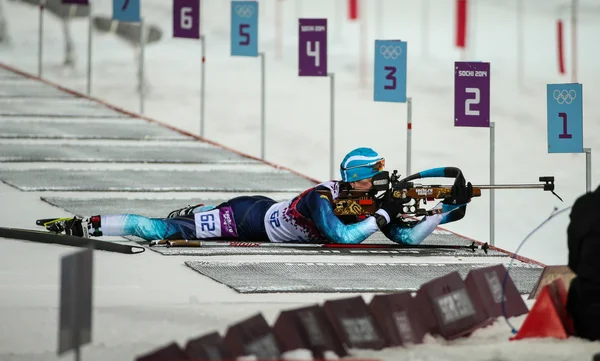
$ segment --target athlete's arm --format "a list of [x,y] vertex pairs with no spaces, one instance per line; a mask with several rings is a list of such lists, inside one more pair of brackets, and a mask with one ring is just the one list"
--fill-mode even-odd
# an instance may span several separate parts
[[316,192],[312,192],[307,195],[308,207],[310,213],[310,217],[319,231],[324,236],[332,243],[359,244],[374,233],[379,230],[375,217],[370,217],[360,222],[347,225],[341,222],[339,218],[334,213],[331,203],[327,197]]

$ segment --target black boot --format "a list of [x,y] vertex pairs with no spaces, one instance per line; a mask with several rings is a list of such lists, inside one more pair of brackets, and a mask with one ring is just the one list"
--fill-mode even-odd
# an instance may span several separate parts
[[171,218],[183,216],[187,215],[192,214],[194,209],[201,206],[204,206],[204,204],[199,204],[195,205],[189,205],[185,207],[171,211],[168,215],[167,218]]
[[71,218],[73,219],[64,219],[55,221],[50,223],[46,225],[46,230],[57,233],[62,233],[73,236],[89,238],[87,223],[83,219],[76,217]]

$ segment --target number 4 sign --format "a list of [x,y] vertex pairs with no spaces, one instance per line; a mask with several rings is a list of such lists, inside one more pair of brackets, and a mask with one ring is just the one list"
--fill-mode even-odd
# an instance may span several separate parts
[[299,49],[298,53],[299,57],[299,76],[327,76],[327,19],[299,19]]
[[406,102],[407,62],[407,43],[399,40],[375,40],[374,84],[374,101],[391,102]]
[[173,36],[177,38],[183,38],[200,39],[200,0],[173,0]]
[[547,84],[547,121],[548,153],[579,153],[583,152],[583,119],[582,84]]
[[454,115],[455,126],[480,127],[490,127],[490,63],[478,62],[455,62],[455,100]]

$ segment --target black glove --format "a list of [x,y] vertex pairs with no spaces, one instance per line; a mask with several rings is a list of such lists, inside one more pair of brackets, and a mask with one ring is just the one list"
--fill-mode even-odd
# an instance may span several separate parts
[[464,177],[461,171],[456,178],[451,190],[451,196],[444,199],[443,204],[454,205],[466,204],[471,201],[472,195],[472,185],[469,181],[467,184]]
[[[409,200],[398,199],[393,197],[392,196],[390,191],[387,191],[382,199],[380,208],[386,212],[389,216],[391,222],[393,222],[398,216],[402,214],[404,204],[408,202]],[[377,220],[378,226],[381,228],[387,224],[387,222],[383,216],[378,215]]]

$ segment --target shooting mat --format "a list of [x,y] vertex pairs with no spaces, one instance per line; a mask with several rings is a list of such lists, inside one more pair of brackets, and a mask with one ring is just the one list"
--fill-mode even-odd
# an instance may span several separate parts
[[41,117],[0,117],[0,138],[37,139],[104,139],[127,140],[195,140],[194,138],[167,128],[158,124],[135,118],[63,118]]
[[157,142],[123,141],[104,143],[86,141],[82,142],[66,143],[62,141],[47,141],[33,140],[29,141],[16,140],[0,142],[0,162],[78,162],[95,163],[99,162],[108,163],[150,163],[193,164],[219,163],[236,164],[258,164],[258,161],[203,142]]
[[183,169],[135,169],[121,170],[107,169],[103,170],[93,169],[59,169],[1,170],[0,178],[3,182],[23,191],[72,191],[111,192],[125,191],[132,192],[146,192],[183,191],[187,192],[204,191],[227,192],[247,192],[266,193],[275,191],[280,192],[300,192],[316,184],[289,171],[275,170],[271,166],[261,165],[265,172],[230,169],[231,170],[217,169],[191,170]]
[[[240,293],[290,293],[313,292],[321,293],[338,292],[360,293],[365,292],[384,292],[415,291],[424,283],[457,270],[463,279],[472,268],[489,267],[490,263],[377,263],[315,262],[220,262],[186,261],[187,266],[203,275],[227,286]],[[509,273],[520,293],[527,295],[532,289],[544,268],[538,266],[523,264],[514,264]]]
[[123,117],[123,114],[105,106],[87,99],[74,97],[66,97],[62,98],[0,98],[0,116],[46,116],[79,117],[84,116],[91,117]]
[[73,97],[73,95],[58,89],[52,86],[32,79],[24,78],[10,78],[0,77],[0,98],[62,98]]

